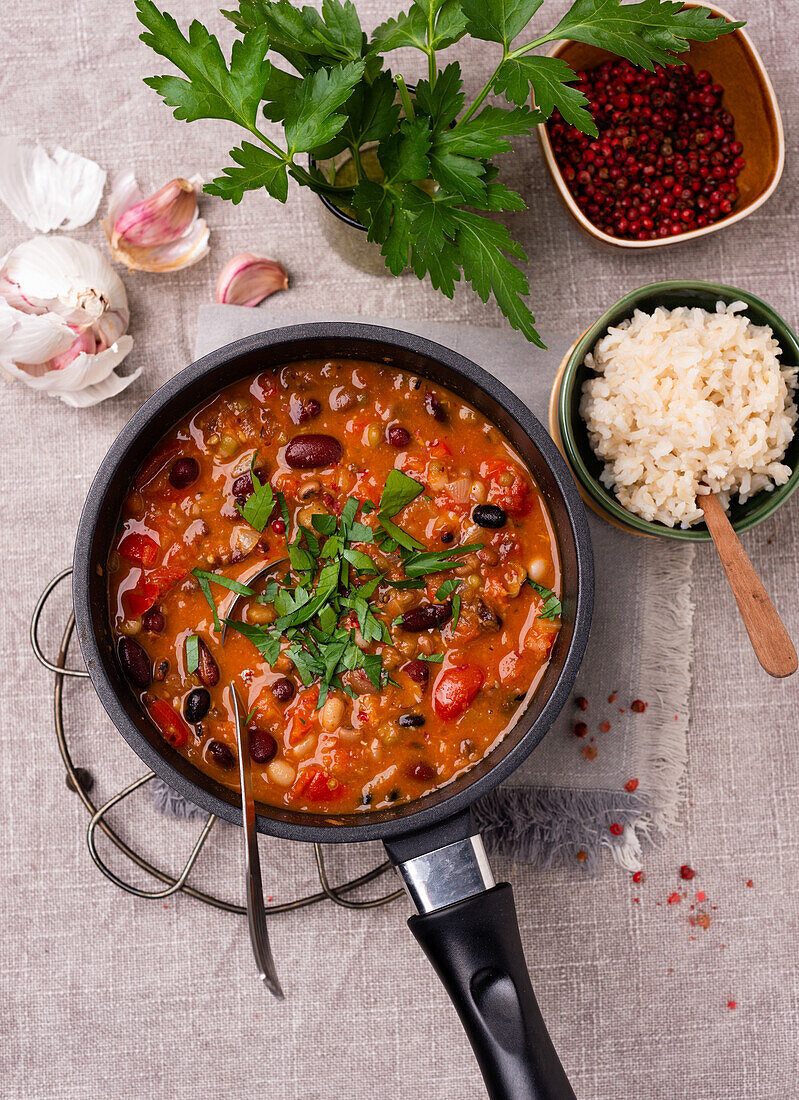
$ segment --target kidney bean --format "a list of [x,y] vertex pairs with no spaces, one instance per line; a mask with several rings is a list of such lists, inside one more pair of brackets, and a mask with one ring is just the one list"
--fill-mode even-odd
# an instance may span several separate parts
[[387,431],[387,440],[390,445],[398,449],[406,447],[410,441],[411,437],[409,432],[403,427],[399,425],[391,425]]
[[426,782],[434,779],[437,773],[431,765],[423,762],[419,762],[411,767],[408,773],[411,778],[420,782]]
[[340,461],[343,452],[341,444],[338,440],[328,435],[309,434],[295,437],[287,444],[285,451],[285,462],[291,469],[306,469],[336,465]]
[[429,682],[430,671],[428,662],[420,660],[413,660],[405,665],[402,670],[414,682],[425,686]]
[[405,728],[422,727],[425,723],[424,715],[413,713],[407,713],[399,716],[398,721],[398,726]]
[[142,617],[142,624],[145,631],[154,634],[159,634],[164,630],[165,624],[165,617],[161,611],[153,608],[144,613]]
[[500,506],[493,504],[482,504],[477,506],[473,509],[472,516],[473,521],[478,525],[484,528],[497,529],[504,527],[507,520],[506,512]]
[[211,700],[210,693],[204,688],[198,688],[191,691],[184,702],[184,716],[188,722],[195,724],[199,722],[206,716],[211,704]]
[[447,421],[448,417],[445,409],[437,395],[431,392],[426,392],[424,399],[424,407],[426,412],[436,420],[443,423]]
[[422,604],[403,613],[400,624],[403,630],[411,632],[420,632],[433,627],[441,627],[449,621],[452,615],[451,603],[438,604]]
[[169,478],[170,484],[177,489],[182,489],[186,488],[199,478],[200,470],[199,464],[196,459],[189,457],[183,457],[176,460],[172,466],[170,471]]
[[250,755],[253,760],[258,763],[266,763],[274,758],[277,752],[277,743],[275,738],[269,733],[263,730],[250,728]]
[[286,677],[281,677],[272,684],[272,692],[279,703],[287,703],[293,698],[296,689],[294,683]]
[[290,401],[290,410],[289,414],[293,423],[297,424],[301,424],[316,417],[320,414],[322,406],[318,400],[312,398],[305,400],[293,395]]
[[[236,477],[232,484],[232,493],[235,498],[244,498],[245,501],[253,494],[254,488],[250,470],[248,470]],[[256,476],[261,484],[266,483],[269,479],[268,471],[265,466],[260,466],[255,469]]]
[[199,662],[197,670],[197,674],[203,684],[207,687],[213,687],[218,683],[220,675],[218,665],[204,641],[199,638]]
[[208,746],[207,752],[209,757],[219,766],[225,769],[229,769],[234,766],[236,759],[234,754],[230,748],[224,743],[218,740],[212,740]]
[[150,686],[152,675],[150,659],[146,651],[135,639],[126,636],[119,639],[118,647],[118,655],[124,671],[133,684],[143,690]]
[[502,627],[502,618],[498,615],[483,602],[479,601],[476,607],[477,615],[484,630],[497,631]]

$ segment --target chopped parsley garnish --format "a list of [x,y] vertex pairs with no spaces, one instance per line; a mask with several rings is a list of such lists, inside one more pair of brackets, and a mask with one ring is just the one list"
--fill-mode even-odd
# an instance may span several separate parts
[[190,674],[194,673],[199,667],[199,637],[195,634],[190,634],[186,640],[186,660],[187,672]]
[[538,614],[538,618],[545,619],[553,619],[562,614],[562,606],[560,601],[553,591],[535,582],[528,578],[527,582],[542,598],[544,602]]
[[275,498],[271,485],[267,483],[262,485],[255,472],[255,464],[258,452],[256,450],[251,459],[250,474],[254,491],[243,505],[236,504],[237,509],[245,520],[258,532],[262,533],[274,510]]
[[[393,518],[422,493],[425,486],[398,470],[389,472],[378,509],[350,496],[339,515],[312,515],[309,527],[300,525],[291,540],[289,510],[283,494],[260,484],[254,470],[255,455],[250,468],[255,491],[239,511],[259,531],[268,523],[276,502],[284,519],[289,571],[280,578],[271,577],[260,595],[252,587],[214,572],[198,569],[192,571],[212,610],[217,631],[222,626],[211,588],[215,584],[274,609],[276,619],[267,626],[225,618],[223,623],[251,641],[270,666],[275,663],[284,645],[304,685],[319,684],[318,710],[333,687],[352,693],[341,677],[360,668],[377,690],[391,683],[381,655],[365,651],[373,643],[392,644],[391,634],[372,599],[380,584],[399,589],[425,589],[424,576],[456,567],[464,555],[480,549],[482,543],[432,552],[400,526]],[[397,554],[404,576],[393,580],[380,573],[374,559],[357,546],[376,543],[385,554]],[[436,597],[440,602],[450,597],[461,581],[451,577],[438,586]],[[357,518],[377,510],[377,524],[375,529]],[[460,615],[460,595],[452,598],[454,628]],[[434,662],[443,662],[443,653],[421,658]]]

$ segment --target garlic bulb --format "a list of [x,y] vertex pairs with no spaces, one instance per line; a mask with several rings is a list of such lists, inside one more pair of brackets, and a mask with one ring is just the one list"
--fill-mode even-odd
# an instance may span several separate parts
[[276,261],[255,256],[250,253],[243,253],[234,257],[226,263],[220,272],[216,288],[216,301],[222,304],[230,304],[254,307],[271,294],[288,286],[288,279],[286,269]]
[[37,237],[13,249],[0,263],[0,368],[8,377],[56,397],[72,407],[88,407],[120,392],[139,376],[141,369],[121,378],[114,371],[132,348],[132,338],[124,334],[130,317],[124,285],[101,253],[90,245],[63,237]]
[[105,185],[106,173],[93,161],[58,147],[50,158],[43,148],[21,145],[15,138],[0,138],[0,198],[16,218],[31,228],[45,233],[58,228],[70,230],[88,223],[95,216]]
[[208,253],[209,230],[204,220],[198,217],[197,196],[203,181],[198,175],[189,179],[176,178],[145,199],[131,171],[127,171],[116,180],[112,189],[108,214],[103,223],[113,258],[133,270],[164,272],[178,270],[198,262]]

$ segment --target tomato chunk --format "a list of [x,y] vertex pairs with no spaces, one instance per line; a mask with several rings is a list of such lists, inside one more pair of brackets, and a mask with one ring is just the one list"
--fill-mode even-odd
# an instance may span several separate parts
[[446,669],[437,679],[433,694],[433,707],[437,715],[444,720],[451,720],[460,716],[472,703],[485,681],[485,675],[483,669],[477,666],[463,666]]
[[164,566],[155,569],[147,574],[147,581],[153,583],[157,588],[159,597],[163,596],[171,587],[187,575],[187,571],[183,568]]
[[156,699],[149,707],[149,712],[151,719],[167,742],[177,749],[185,746],[189,737],[189,728],[185,721],[170,704],[163,700]]
[[123,594],[123,600],[127,613],[132,617],[139,617],[152,608],[159,596],[157,585],[141,582],[137,588]]
[[343,797],[347,792],[347,786],[334,779],[314,764],[301,770],[292,790],[294,797],[302,796],[310,801],[323,802],[335,801]]
[[159,546],[153,537],[137,532],[132,532],[123,538],[118,547],[119,554],[128,560],[135,561],[146,567],[153,565],[158,558]]

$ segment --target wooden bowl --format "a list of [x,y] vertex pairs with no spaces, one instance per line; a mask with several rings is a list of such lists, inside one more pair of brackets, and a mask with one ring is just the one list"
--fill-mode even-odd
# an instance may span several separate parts
[[[781,115],[774,91],[761,58],[744,30],[739,29],[712,42],[694,42],[688,52],[679,55],[691,63],[695,70],[705,69],[711,73],[714,81],[724,86],[724,107],[734,116],[736,137],[742,144],[746,165],[736,179],[739,196],[732,213],[711,225],[690,230],[676,236],[644,241],[620,239],[607,234],[592,223],[580,209],[570,192],[555,158],[546,124],[538,125],[538,135],[546,163],[561,199],[578,224],[595,242],[623,249],[647,249],[678,245],[718,231],[739,222],[761,206],[776,189],[784,168],[785,146]],[[564,59],[575,71],[589,71],[615,55],[599,48],[568,40],[555,45],[548,55]],[[735,21],[730,14],[710,2],[700,5],[731,22]],[[701,6],[690,3],[686,7]]]

